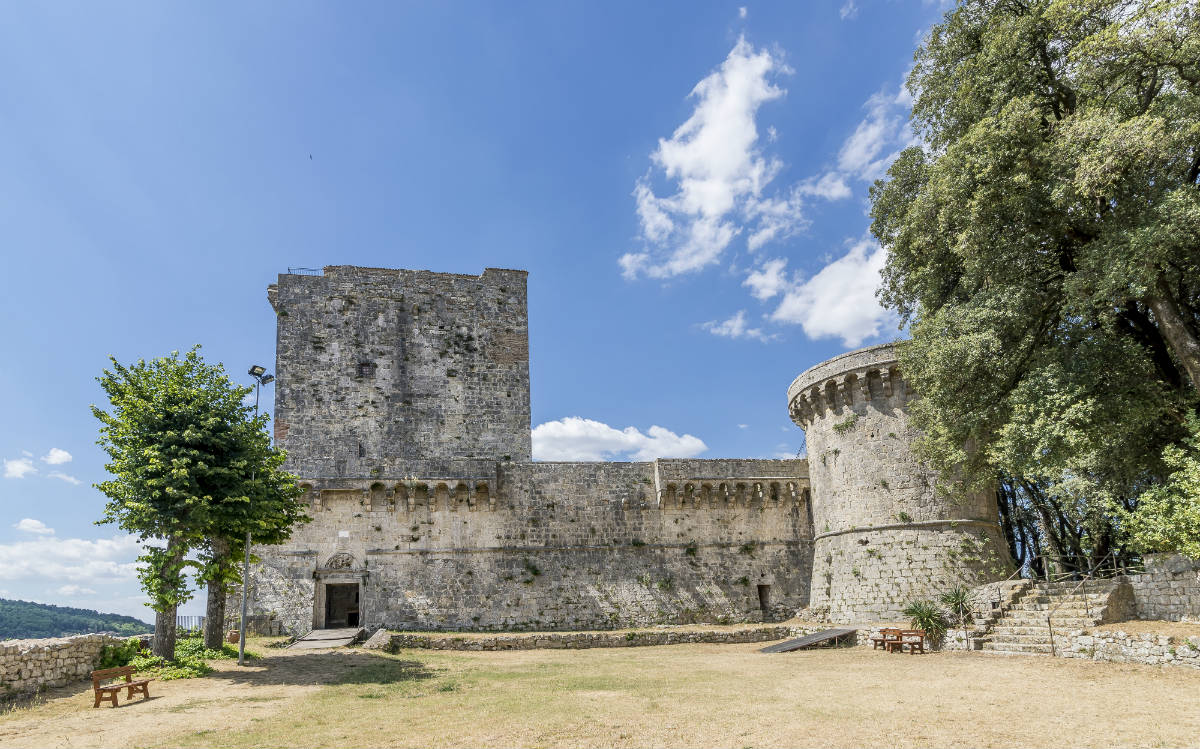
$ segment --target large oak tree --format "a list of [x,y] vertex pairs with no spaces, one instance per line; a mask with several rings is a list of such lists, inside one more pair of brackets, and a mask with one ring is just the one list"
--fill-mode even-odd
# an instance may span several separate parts
[[[1047,537],[1049,557],[1062,557],[1068,542],[1092,562],[1116,544],[1121,526],[1137,529],[1138,497],[1170,480],[1190,454],[1163,452],[1185,444],[1200,382],[1200,13],[1194,0],[969,0],[947,13],[920,48],[907,85],[914,99],[912,122],[920,144],[906,149],[872,192],[873,233],[889,252],[881,298],[910,325],[912,340],[901,348],[901,362],[920,397],[913,412],[924,433],[922,453],[957,482],[980,485],[1003,477],[1006,489],[1025,499],[1041,525],[1059,527]],[[1174,492],[1174,512],[1187,509],[1187,493]]]

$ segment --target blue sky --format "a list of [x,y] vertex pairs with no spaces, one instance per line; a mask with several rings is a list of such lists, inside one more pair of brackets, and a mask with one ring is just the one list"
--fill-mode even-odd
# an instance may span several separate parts
[[0,503],[0,595],[151,617],[132,575],[136,544],[113,526],[94,526],[105,500],[91,485],[105,476],[89,404],[103,402],[95,380],[111,354],[125,361],[203,345],[205,355],[240,375],[251,363],[274,364],[274,323],[264,288],[289,267],[352,264],[479,274],[485,266],[528,269],[535,456],[560,459],[642,459],[655,455],[758,458],[797,454],[804,436],[786,417],[785,388],[798,372],[843,350],[897,337],[896,322],[873,301],[884,254],[868,238],[867,186],[910,139],[902,82],[920,38],[945,10],[935,3],[837,0],[826,3],[251,3],[7,3],[0,10],[0,303],[4,348],[0,366]]

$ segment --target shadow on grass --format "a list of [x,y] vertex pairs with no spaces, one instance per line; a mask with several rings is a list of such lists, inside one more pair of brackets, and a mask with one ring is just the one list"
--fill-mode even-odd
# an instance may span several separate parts
[[273,657],[269,655],[250,663],[243,669],[218,670],[202,678],[209,681],[221,681],[233,684],[262,685],[314,685],[361,684],[382,685],[412,683],[435,678],[438,673],[421,661],[400,659],[369,653],[339,650],[307,653]]

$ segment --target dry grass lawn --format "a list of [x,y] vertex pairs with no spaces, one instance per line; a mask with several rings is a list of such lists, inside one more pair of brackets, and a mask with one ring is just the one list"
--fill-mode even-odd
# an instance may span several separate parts
[[273,652],[247,668],[216,661],[217,671],[207,678],[151,684],[152,700],[92,710],[90,684],[54,691],[41,703],[0,715],[0,746],[220,746],[224,747],[391,746],[737,746],[1195,746],[1200,738],[1200,672],[1188,669],[964,653],[938,653],[915,657],[857,648],[764,655],[753,645],[688,645],[619,649],[471,652],[407,651],[393,657],[360,650]]

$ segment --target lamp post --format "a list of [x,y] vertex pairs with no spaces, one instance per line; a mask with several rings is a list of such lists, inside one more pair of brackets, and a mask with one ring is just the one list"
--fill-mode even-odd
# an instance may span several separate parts
[[[251,537],[249,528],[246,532],[244,555],[244,561],[242,587],[241,611],[239,631],[238,666],[244,666],[244,658],[246,635]],[[248,374],[255,378],[256,382],[255,389],[255,420],[257,420],[259,412],[260,387],[273,381],[274,377],[266,372],[264,366],[254,365],[248,369]],[[256,478],[256,468],[252,475],[252,485]]]

